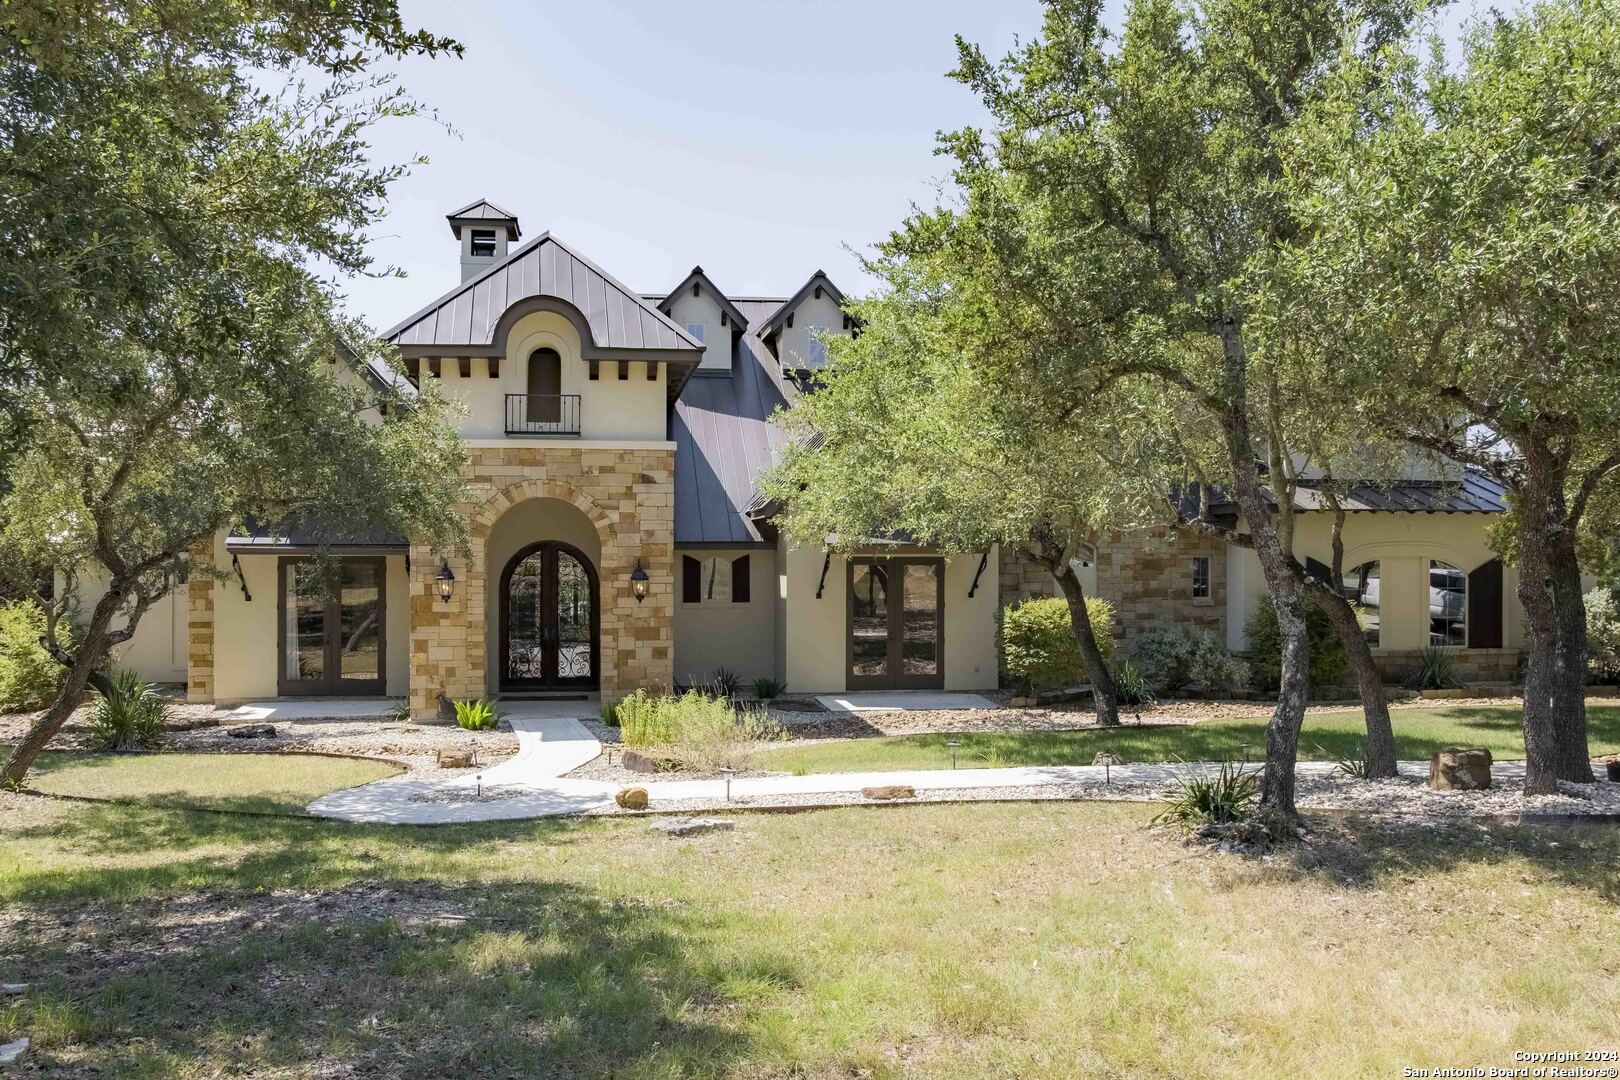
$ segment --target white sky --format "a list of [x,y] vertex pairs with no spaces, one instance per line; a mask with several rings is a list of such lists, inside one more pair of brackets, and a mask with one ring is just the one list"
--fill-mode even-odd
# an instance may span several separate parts
[[[453,135],[423,118],[391,122],[372,133],[375,160],[397,162],[421,152],[431,160],[396,185],[371,249],[379,265],[399,265],[406,279],[354,279],[345,284],[350,310],[384,330],[459,282],[458,249],[443,215],[482,196],[518,215],[525,239],[549,229],[634,289],[657,292],[673,286],[697,263],[731,295],[788,294],[820,267],[851,293],[868,287],[846,245],[862,250],[894,228],[913,202],[931,206],[948,162],[933,155],[935,131],[984,121],[975,97],[944,74],[954,66],[957,32],[997,56],[1039,31],[1038,0],[693,0],[682,3],[612,0],[401,0],[406,22],[455,37],[466,46],[465,58],[412,59],[398,65],[404,86],[458,130]],[[1445,20],[1451,25],[1485,4],[1464,0]]]

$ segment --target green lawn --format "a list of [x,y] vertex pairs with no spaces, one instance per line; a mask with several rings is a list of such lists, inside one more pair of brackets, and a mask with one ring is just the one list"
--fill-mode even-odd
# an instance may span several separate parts
[[30,786],[47,793],[175,807],[197,807],[258,813],[302,814],[306,804],[318,796],[396,774],[398,768],[385,762],[313,755],[280,753],[205,754],[201,753],[103,754],[65,752],[44,754],[27,780]]
[[[1062,732],[932,734],[808,743],[766,752],[757,760],[759,768],[812,773],[950,768],[949,741],[959,741],[958,760],[961,767],[1090,764],[1098,751],[1113,751],[1131,762],[1240,760],[1246,742],[1250,761],[1263,757],[1266,718],[1215,720],[1191,726],[1124,726],[1118,729]],[[1398,753],[1402,759],[1428,759],[1436,749],[1456,745],[1488,747],[1497,758],[1523,758],[1522,713],[1513,706],[1400,709],[1391,711]],[[1300,757],[1335,761],[1351,754],[1366,735],[1360,712],[1308,714],[1301,738]],[[1588,709],[1591,750],[1595,754],[1620,751],[1620,706],[1595,706]]]
[[1106,804],[932,805],[739,817],[736,832],[672,841],[637,820],[554,821],[415,829],[11,798],[0,801],[0,976],[34,988],[0,1003],[0,1040],[29,1035],[39,1076],[164,1078],[329,1076],[667,1078],[1399,1076],[1404,1065],[1510,1065],[1514,1049],[1613,1046],[1620,1034],[1620,832],[1415,829],[1352,823],[1264,862],[1197,851],[1143,825],[1150,807]]

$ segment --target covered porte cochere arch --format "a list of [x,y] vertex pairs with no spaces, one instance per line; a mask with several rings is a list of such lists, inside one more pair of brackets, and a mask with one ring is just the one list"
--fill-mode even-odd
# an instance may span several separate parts
[[[554,690],[598,690],[613,699],[643,686],[670,686],[673,680],[673,590],[672,449],[471,447],[470,486],[478,500],[467,507],[470,552],[445,555],[418,544],[412,547],[410,705],[414,716],[431,717],[447,701]],[[441,599],[433,579],[444,562],[456,577],[450,600]],[[638,564],[648,576],[646,596],[638,602],[631,585]]]

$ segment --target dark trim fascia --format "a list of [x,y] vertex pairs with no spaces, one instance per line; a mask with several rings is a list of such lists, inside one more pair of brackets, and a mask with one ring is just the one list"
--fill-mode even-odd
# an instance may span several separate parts
[[408,554],[409,544],[319,545],[280,543],[229,538],[226,542],[226,552],[233,555],[305,556],[326,554],[335,557],[354,556],[382,556]]
[[677,541],[674,545],[675,550],[713,550],[737,548],[742,549],[774,549],[777,545],[768,541],[761,540],[757,541],[709,541],[687,542]]

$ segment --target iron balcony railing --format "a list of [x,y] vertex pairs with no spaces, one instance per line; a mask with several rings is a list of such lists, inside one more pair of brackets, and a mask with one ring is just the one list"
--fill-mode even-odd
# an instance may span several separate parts
[[508,435],[546,435],[577,436],[580,432],[580,395],[544,395],[506,394],[505,399],[505,430]]

